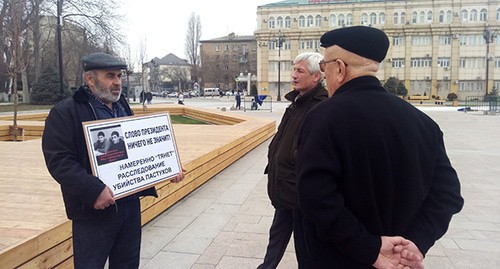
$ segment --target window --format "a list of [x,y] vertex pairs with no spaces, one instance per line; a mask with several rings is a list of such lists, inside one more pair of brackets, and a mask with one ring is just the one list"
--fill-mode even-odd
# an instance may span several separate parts
[[485,64],[486,62],[484,57],[462,57],[461,59],[460,57],[460,62],[459,66],[460,68],[471,69],[485,68]]
[[427,57],[423,58],[411,58],[411,62],[410,66],[415,68],[419,68],[430,67],[431,65],[431,59],[430,57]]
[[277,28],[283,28],[283,19],[281,16],[277,18],[276,23]]
[[438,57],[437,63],[438,67],[448,68],[450,65],[450,58],[448,57]]
[[392,67],[395,68],[404,68],[404,58],[393,58],[391,62],[392,62]]
[[291,42],[288,40],[284,41],[282,43],[282,49],[285,50],[290,50],[291,48]]
[[215,46],[215,50],[217,53],[220,49],[220,46],[218,45]]
[[412,45],[419,46],[431,45],[432,44],[432,40],[431,36],[412,36]]
[[404,46],[404,36],[394,36],[393,39],[393,46]]
[[377,15],[375,13],[371,13],[370,16],[370,25],[375,25],[377,22]]
[[433,12],[432,11],[428,11],[427,16],[427,20],[428,22],[432,22],[433,20]]
[[285,28],[291,28],[291,18],[292,17],[289,16],[285,17]]
[[309,15],[307,18],[307,27],[311,27],[314,26],[314,20],[312,15]]
[[484,81],[460,81],[459,84],[459,91],[464,91],[475,92],[473,91],[483,92],[484,85]]
[[452,21],[452,10],[451,12],[450,10],[446,12],[446,22],[451,23]]
[[317,15],[315,18],[315,26],[317,27],[321,27],[322,20],[322,16],[321,15]]
[[367,25],[368,23],[368,15],[365,13],[364,12],[361,16],[360,24],[363,25]]
[[487,21],[487,10],[485,9],[481,9],[480,14],[480,21]]
[[461,21],[464,22],[468,21],[468,14],[467,10],[462,10],[461,13]]
[[495,57],[494,60],[494,67],[496,68],[500,68],[500,59],[499,57]]
[[406,13],[405,12],[401,12],[401,21],[400,19],[401,23],[402,24],[406,24]]
[[385,22],[386,18],[385,13],[379,13],[378,20],[379,20],[379,24],[385,24]]
[[412,15],[412,22],[413,24],[417,23],[417,19],[418,15],[417,12],[413,12]]
[[452,36],[448,35],[441,35],[443,36],[439,36],[439,40],[441,45],[449,45],[451,44]]
[[347,14],[346,19],[346,25],[348,26],[352,26],[353,24],[353,15],[351,14]]
[[305,27],[305,17],[301,15],[300,17],[299,15],[299,27]]
[[228,51],[229,50],[229,46],[227,45],[228,44],[224,45],[224,51]]
[[329,17],[329,27],[330,25],[332,27],[336,25],[336,16],[333,14],[332,13]]
[[239,46],[237,44],[233,44],[233,51],[238,51],[239,50]]
[[426,16],[424,11],[421,11],[420,13],[419,22],[421,23],[425,23]]
[[338,16],[338,25],[341,26],[345,26],[345,19],[344,14],[343,16],[342,14]]
[[470,19],[468,20],[473,21],[477,21],[478,19],[478,13],[476,9],[472,9],[474,10],[471,10],[470,15]]
[[496,20],[499,21],[500,19],[500,7],[498,10],[497,8],[496,15]]
[[399,14],[396,12],[394,12],[393,19],[393,24],[398,24],[399,18]]
[[442,9],[439,13],[439,15],[438,19],[439,23],[444,23],[445,21],[445,13]]
[[274,17],[270,17],[268,21],[268,27],[271,29],[275,28],[275,21]]

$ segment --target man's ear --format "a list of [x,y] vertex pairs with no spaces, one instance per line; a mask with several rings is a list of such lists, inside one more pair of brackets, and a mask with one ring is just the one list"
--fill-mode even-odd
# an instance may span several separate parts
[[85,81],[88,86],[93,86],[91,87],[95,86],[94,81],[94,80],[91,74],[87,73],[85,75]]

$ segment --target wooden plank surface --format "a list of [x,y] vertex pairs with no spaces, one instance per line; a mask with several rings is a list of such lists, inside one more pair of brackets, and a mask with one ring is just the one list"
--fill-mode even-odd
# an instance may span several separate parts
[[[38,267],[50,267],[67,268],[71,263],[71,222],[67,220],[59,186],[52,178],[46,169],[41,150],[41,138],[19,142],[0,141],[0,154],[4,157],[0,163],[0,264],[2,268],[12,268],[20,266],[27,268]],[[179,184],[161,183],[157,185],[159,198],[147,197],[141,200],[143,225],[171,206],[252,149],[273,135],[276,129],[274,120],[248,117],[243,115],[223,113],[215,110],[205,110],[173,105],[149,106],[147,112],[171,111],[170,113],[191,115],[210,120],[214,125],[173,125],[182,165],[187,169],[186,179]],[[43,126],[43,115],[37,114],[34,121],[26,116],[18,123],[37,131],[41,135],[40,126]],[[0,130],[5,129],[5,124],[11,124],[7,121],[0,121]],[[135,108],[135,114],[143,114]]]

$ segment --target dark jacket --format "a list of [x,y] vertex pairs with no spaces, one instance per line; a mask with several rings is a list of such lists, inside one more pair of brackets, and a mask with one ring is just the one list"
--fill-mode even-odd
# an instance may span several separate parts
[[446,232],[452,215],[460,211],[463,205],[458,177],[446,154],[441,129],[430,117],[400,98],[387,92],[375,77],[361,77],[352,80],[340,87],[331,98],[321,103],[308,113],[300,133],[297,164],[298,205],[303,218],[296,222],[295,230],[298,260],[301,268],[372,268],[381,247],[380,235],[390,236],[399,235],[412,240],[424,254]]
[[[85,92],[86,88],[82,86],[76,91],[74,95],[56,104],[51,110],[45,122],[45,127],[42,139],[42,147],[46,163],[48,170],[54,179],[60,184],[68,218],[73,220],[82,219],[90,219],[102,217],[112,217],[116,211],[115,207],[109,207],[104,210],[95,210],[93,206],[97,198],[106,185],[98,178],[92,175],[91,168],[83,131],[82,122],[96,120],[97,118],[95,111],[89,101],[89,97]],[[134,114],[122,94],[118,102],[126,109],[128,115]],[[153,187],[143,191],[138,195],[148,195],[157,196],[155,188]]]
[[313,90],[295,100],[299,93],[298,91],[292,91],[285,95],[286,99],[292,102],[286,110],[276,133],[269,146],[268,155],[268,164],[265,171],[268,175],[268,193],[273,206],[277,209],[286,209],[293,210],[295,206],[296,196],[296,187],[295,166],[296,148],[299,131],[302,121],[306,113],[319,102],[328,98],[327,92],[321,84],[318,84]]

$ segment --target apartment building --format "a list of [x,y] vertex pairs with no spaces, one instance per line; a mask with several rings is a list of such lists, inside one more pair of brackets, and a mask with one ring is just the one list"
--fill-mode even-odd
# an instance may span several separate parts
[[383,82],[390,77],[396,77],[404,82],[411,96],[415,95],[444,98],[450,93],[456,93],[461,100],[469,96],[483,96],[494,87],[500,89],[500,38],[498,34],[500,27],[500,1],[478,0],[422,0],[416,1],[394,0],[286,0],[257,7],[257,28],[255,35],[257,46],[257,71],[258,89],[274,96],[281,95],[291,90],[291,68],[293,59],[297,54],[308,51],[322,52],[319,42],[320,36],[327,31],[342,27],[357,25],[364,25],[378,28],[386,32],[391,43],[387,56],[382,64],[378,77]]
[[257,68],[257,44],[254,36],[239,36],[232,33],[227,36],[213,39],[200,41],[201,77],[201,87],[206,88],[218,88],[223,91],[227,91],[239,89],[241,90],[246,88],[246,85],[239,85],[236,79],[242,75],[246,76],[249,72],[255,76]]

